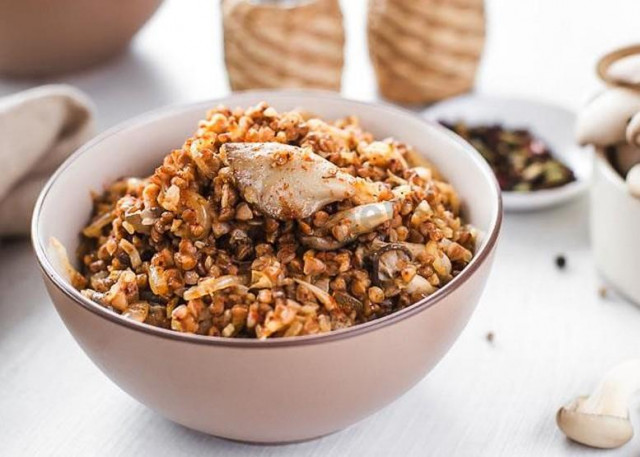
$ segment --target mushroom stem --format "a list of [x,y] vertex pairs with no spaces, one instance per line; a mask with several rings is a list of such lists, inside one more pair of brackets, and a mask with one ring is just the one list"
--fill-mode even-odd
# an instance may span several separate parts
[[628,404],[631,396],[640,390],[640,359],[634,359],[625,362],[615,367],[608,372],[591,395],[584,397],[579,397],[558,411],[556,418],[559,427],[571,440],[590,446],[600,448],[613,448],[621,446],[629,441],[633,435],[633,430],[629,417]]
[[578,411],[587,413],[592,411],[602,415],[608,415],[624,417],[628,417],[628,404],[631,396],[640,389],[640,359],[633,359],[622,363],[609,371],[601,381],[596,389],[582,404]]

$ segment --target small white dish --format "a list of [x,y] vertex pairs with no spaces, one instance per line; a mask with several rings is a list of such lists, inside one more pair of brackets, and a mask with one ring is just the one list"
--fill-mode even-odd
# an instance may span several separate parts
[[572,169],[576,177],[576,181],[555,189],[548,189],[529,192],[502,191],[504,206],[506,211],[529,211],[552,207],[565,203],[584,193],[589,186],[592,173],[592,148],[584,148],[577,145],[574,137],[576,116],[571,111],[551,104],[515,99],[478,95],[465,95],[436,104],[424,111],[423,115],[431,120],[452,122],[463,121],[472,126],[498,123],[508,128],[526,128],[548,145],[556,157]]

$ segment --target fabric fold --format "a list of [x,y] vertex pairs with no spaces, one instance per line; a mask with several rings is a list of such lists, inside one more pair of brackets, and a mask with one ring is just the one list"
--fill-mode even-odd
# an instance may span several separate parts
[[22,92],[0,99],[0,156],[2,160],[3,178],[0,182],[0,237],[24,235],[28,234],[33,206],[38,195],[51,173],[76,149],[92,137],[95,131],[94,112],[93,104],[85,94],[70,86],[64,85],[47,85]]

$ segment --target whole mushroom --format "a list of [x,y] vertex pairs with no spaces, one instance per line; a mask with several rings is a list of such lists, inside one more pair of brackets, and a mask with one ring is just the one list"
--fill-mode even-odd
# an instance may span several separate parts
[[619,447],[627,443],[633,436],[633,429],[629,416],[629,403],[631,396],[640,389],[640,359],[633,359],[620,364],[609,371],[591,395],[578,397],[558,411],[556,417],[557,424],[566,436],[574,441],[593,447],[606,449]]

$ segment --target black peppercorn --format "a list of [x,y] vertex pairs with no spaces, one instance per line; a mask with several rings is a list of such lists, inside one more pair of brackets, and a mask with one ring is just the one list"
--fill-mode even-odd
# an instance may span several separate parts
[[557,255],[555,259],[555,263],[558,268],[560,269],[564,269],[566,265],[566,259],[564,255]]

